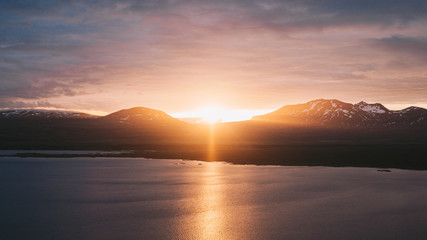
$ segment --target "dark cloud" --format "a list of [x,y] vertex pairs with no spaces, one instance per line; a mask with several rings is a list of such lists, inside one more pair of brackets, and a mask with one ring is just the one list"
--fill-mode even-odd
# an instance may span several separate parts
[[[427,7],[426,1],[420,0],[409,0],[405,1],[397,0],[350,0],[346,1],[336,0],[258,0],[251,1],[241,0],[218,0],[216,1],[204,0],[193,1],[189,0],[173,1],[163,0],[72,0],[66,1],[44,0],[30,0],[26,1],[6,0],[0,3],[0,7],[3,11],[18,14],[30,16],[41,15],[47,16],[61,13],[61,17],[74,17],[80,14],[87,14],[89,10],[93,11],[100,10],[106,10],[120,12],[124,13],[129,12],[139,12],[158,11],[171,12],[190,7],[194,10],[198,10],[202,13],[208,13],[214,11],[221,13],[221,10],[228,9],[233,12],[251,14],[253,18],[259,16],[261,20],[271,19],[275,19],[279,22],[290,22],[303,20],[321,16],[325,18],[346,19],[346,22],[378,22],[411,21],[417,19],[426,17]],[[240,18],[239,14],[233,17]],[[292,16],[285,16],[290,13]],[[300,14],[299,18],[296,14]]]
[[85,93],[84,91],[79,91],[79,87],[75,85],[68,83],[54,80],[50,81],[39,81],[36,79],[30,79],[26,81],[17,82],[19,83],[14,85],[14,82],[8,83],[3,82],[2,87],[0,87],[0,92],[1,98],[11,98],[36,99],[63,96],[72,96],[81,95]]
[[422,60],[427,60],[427,37],[407,37],[399,35],[385,38],[370,40],[370,42],[373,46],[385,51],[397,54],[399,54],[399,57],[403,57],[401,56],[416,58]]
[[0,98],[0,109],[7,108],[14,108],[18,109],[27,108],[60,108],[64,107],[58,104],[53,104],[47,101],[28,101],[16,100],[12,100],[4,99]]
[[350,1],[330,0],[319,1],[311,0],[307,5],[309,8],[316,9],[317,12],[331,13],[335,16],[343,19],[347,19],[348,22],[354,21],[367,22],[374,22],[378,21],[383,23],[399,21],[411,21],[420,18],[424,18],[427,16],[426,12],[427,8],[427,2],[422,0],[411,0],[407,1],[395,0],[354,0]]

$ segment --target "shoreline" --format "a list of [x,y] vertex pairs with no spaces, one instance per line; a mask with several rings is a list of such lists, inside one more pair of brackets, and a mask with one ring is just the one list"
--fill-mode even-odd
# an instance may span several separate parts
[[[167,159],[173,159],[192,160],[210,162],[225,162],[235,164],[245,165],[249,164],[254,165],[293,166],[319,166],[342,167],[356,167],[389,168],[419,170],[427,170],[427,160],[422,156],[427,156],[427,146],[421,145],[301,145],[289,146],[285,145],[279,146],[217,146],[213,155],[210,150],[206,145],[194,146],[182,146],[167,145],[163,146],[158,146],[154,149],[141,149],[99,150],[95,153],[82,153],[83,149],[78,153],[69,153],[73,150],[65,149],[63,153],[43,153],[43,150],[27,150],[25,152],[10,154],[2,154],[0,149],[0,157],[14,157],[29,158],[33,157],[52,158],[66,158],[87,157],[92,158],[103,157]],[[59,152],[62,150],[53,150]]]

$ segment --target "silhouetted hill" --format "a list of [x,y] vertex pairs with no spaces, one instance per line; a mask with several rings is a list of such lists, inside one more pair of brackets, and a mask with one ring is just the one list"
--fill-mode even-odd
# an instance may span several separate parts
[[188,124],[175,118],[169,115],[162,111],[154,109],[142,107],[135,107],[128,109],[124,109],[99,118],[99,120],[109,123],[118,124],[125,126],[126,125],[134,127],[151,127],[155,126],[162,127],[179,127]]
[[123,122],[130,121],[138,121],[142,120],[146,121],[167,120],[175,119],[162,111],[154,109],[142,107],[133,107],[135,108],[125,109],[121,110],[110,114],[102,118],[108,119],[112,119]]
[[377,103],[373,104],[369,104],[363,101],[356,104],[345,103],[337,100],[332,100],[318,99],[303,104],[289,105],[283,107],[273,112],[263,115],[253,117],[252,120],[273,123],[307,126],[331,126],[336,127],[359,128],[392,127],[396,128],[414,126],[427,126],[427,110],[419,107],[410,107],[402,110],[394,111],[388,109],[381,104]]
[[126,109],[118,111],[103,117],[94,117],[90,115],[78,114],[65,114],[61,112],[56,115],[56,112],[50,111],[43,111],[37,115],[38,110],[28,110],[22,111],[22,114],[6,114],[6,117],[0,117],[0,148],[102,148],[112,148],[131,145],[168,143],[181,141],[188,132],[188,124],[178,120],[158,110],[140,107]]

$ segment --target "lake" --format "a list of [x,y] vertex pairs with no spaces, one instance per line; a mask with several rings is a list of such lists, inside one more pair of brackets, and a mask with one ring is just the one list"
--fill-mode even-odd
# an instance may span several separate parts
[[242,239],[427,239],[427,171],[420,171],[391,169],[391,172],[380,172],[373,168],[298,167],[239,165],[193,161],[129,158],[22,158],[2,157],[0,161],[0,239]]

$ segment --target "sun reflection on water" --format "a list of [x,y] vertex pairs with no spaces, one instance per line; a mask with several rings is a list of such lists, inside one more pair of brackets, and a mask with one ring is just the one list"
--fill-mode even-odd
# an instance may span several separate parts
[[218,164],[213,163],[209,164],[205,164],[202,175],[202,179],[200,191],[200,206],[201,212],[198,216],[197,222],[198,222],[198,232],[199,239],[219,239],[222,235],[223,226],[224,218],[224,208],[222,198],[222,185],[219,173],[218,172]]
[[208,161],[212,162],[216,160],[216,140],[215,138],[216,124],[211,124],[209,127],[208,143],[207,156],[207,161]]

